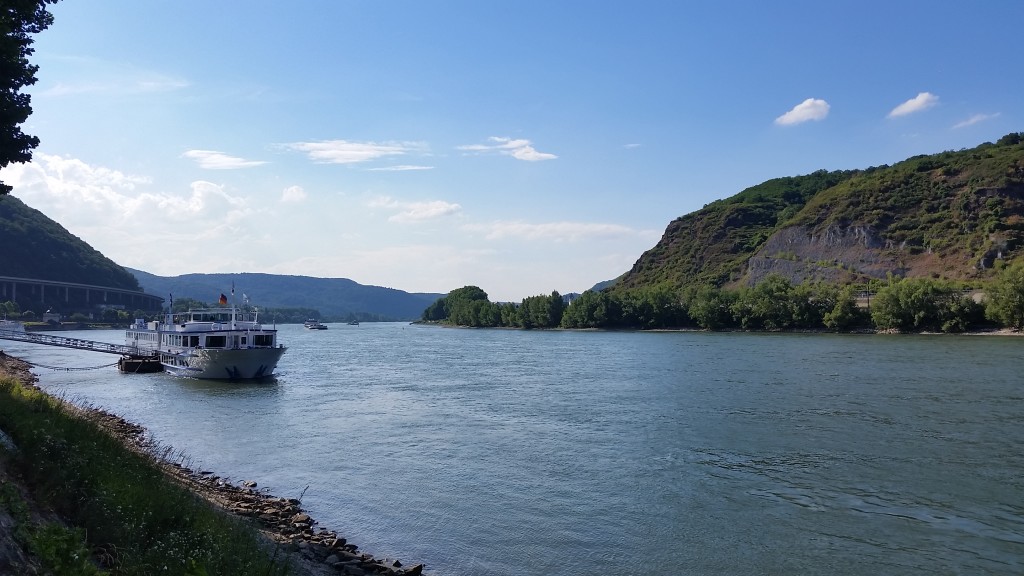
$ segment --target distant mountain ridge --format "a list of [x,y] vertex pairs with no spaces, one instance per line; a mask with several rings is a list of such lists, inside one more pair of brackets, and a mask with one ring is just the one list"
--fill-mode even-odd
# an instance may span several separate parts
[[[444,295],[436,294],[410,293],[395,289],[361,285],[351,280],[263,274],[190,274],[174,277],[162,277],[120,266],[38,210],[30,207],[13,195],[0,196],[0,246],[7,248],[0,251],[0,276],[66,282],[141,291],[167,299],[171,295],[215,303],[220,294],[230,292],[233,281],[239,303],[244,291],[258,306],[274,308],[307,308],[318,311],[324,319],[345,319],[351,316],[362,319],[399,320],[418,319],[425,308]],[[26,310],[44,305],[30,298],[29,292],[19,291],[19,299]],[[82,312],[94,311],[83,307]]]
[[830,172],[824,170],[801,176],[772,179],[672,221],[657,244],[641,256],[630,270],[617,280],[612,290],[627,290],[659,285],[682,288],[710,285],[722,287],[756,284],[770,274],[779,274],[794,283],[817,281],[847,283],[886,278],[887,274],[970,281],[988,279],[994,267],[1019,258],[1024,241],[1024,133],[1009,133],[994,144],[988,142],[972,149],[917,156],[890,166]]
[[188,274],[170,277],[164,277],[128,268],[147,292],[165,297],[188,298],[213,303],[223,294],[228,295],[234,286],[234,299],[241,304],[243,293],[254,305],[271,308],[306,308],[318,310],[324,320],[339,321],[351,316],[360,317],[373,316],[385,320],[413,320],[419,318],[425,309],[444,294],[410,293],[396,289],[363,285],[349,279],[251,273]]

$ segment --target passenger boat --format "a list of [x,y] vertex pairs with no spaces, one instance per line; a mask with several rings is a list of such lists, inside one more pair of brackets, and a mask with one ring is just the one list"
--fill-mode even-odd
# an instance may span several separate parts
[[309,319],[305,321],[304,326],[306,329],[317,330],[325,330],[329,328],[324,324],[315,319]]
[[287,347],[277,343],[277,328],[267,328],[258,322],[258,311],[243,311],[233,306],[225,308],[196,309],[183,313],[165,315],[164,321],[148,321],[136,319],[126,332],[126,344],[138,348],[141,354],[150,353],[157,355],[165,371],[177,376],[204,379],[218,379],[237,380],[264,378],[272,375]]

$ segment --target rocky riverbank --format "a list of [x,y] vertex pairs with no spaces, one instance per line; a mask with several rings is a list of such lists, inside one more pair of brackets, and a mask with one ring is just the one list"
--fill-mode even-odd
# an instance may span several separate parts
[[[287,554],[301,573],[316,576],[339,575],[352,576],[387,575],[420,575],[424,569],[422,564],[406,566],[397,559],[379,558],[364,552],[333,531],[320,527],[301,507],[301,500],[276,497],[259,488],[254,480],[235,484],[205,470],[194,470],[169,460],[156,453],[154,444],[144,428],[115,415],[96,409],[71,406],[73,410],[98,425],[131,449],[149,454],[168,476],[227,513],[248,519],[265,537],[270,547],[277,546]],[[0,351],[0,375],[17,378],[27,386],[35,386],[36,379],[26,363]],[[17,484],[17,479],[0,466],[0,482]],[[4,523],[0,517],[0,532],[4,532]],[[24,494],[32,492],[21,487]]]

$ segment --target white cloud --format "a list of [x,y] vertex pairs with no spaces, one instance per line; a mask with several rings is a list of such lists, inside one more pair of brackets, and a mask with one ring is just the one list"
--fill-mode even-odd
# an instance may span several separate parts
[[963,128],[998,117],[1001,113],[996,113],[994,114],[975,114],[967,119],[956,124],[952,127],[955,129]]
[[461,213],[462,207],[458,204],[438,200],[425,202],[403,202],[385,196],[369,201],[368,206],[372,208],[382,208],[390,210],[398,210],[399,212],[389,217],[389,221],[401,223],[416,222],[449,216]]
[[387,142],[383,143],[367,142],[356,142],[344,140],[329,140],[314,142],[300,142],[285,144],[285,148],[305,153],[312,160],[318,163],[341,164],[354,164],[372,161],[384,157],[405,155],[410,153],[425,150],[425,145],[421,143],[407,142]]
[[615,224],[572,222],[565,221],[536,224],[527,223],[519,221],[497,221],[487,224],[470,224],[463,227],[466,231],[483,233],[488,240],[495,240],[507,238],[517,238],[531,240],[545,240],[574,242],[584,240],[599,238],[611,238],[632,237],[643,233],[627,227]]
[[887,117],[891,118],[903,116],[922,111],[932,107],[938,103],[939,97],[928,92],[921,92],[915,97],[903,103],[896,107],[889,113]]
[[230,156],[218,151],[202,150],[188,150],[182,156],[188,158],[195,160],[200,167],[206,169],[237,169],[258,166],[265,164],[265,161],[246,160],[238,157]]
[[89,165],[81,160],[50,155],[36,151],[32,163],[11,165],[0,172],[0,179],[14,187],[14,195],[58,223],[119,264],[158,273],[157,267],[169,270],[201,271],[230,265],[234,254],[246,254],[264,233],[246,223],[261,217],[260,212],[251,207],[248,199],[228,193],[223,186],[208,181],[194,181],[184,190],[161,191],[155,189],[150,179],[100,166]]
[[458,146],[457,149],[468,152],[487,153],[496,153],[509,156],[524,161],[538,161],[556,159],[556,155],[537,151],[529,140],[523,139],[513,139],[505,137],[491,137],[487,140],[493,144],[477,144]]
[[823,99],[808,98],[789,111],[775,119],[775,124],[782,125],[791,125],[798,124],[809,121],[820,121],[827,117],[830,110],[830,105]]
[[290,186],[284,189],[282,195],[281,202],[290,203],[298,203],[303,201],[307,198],[307,194],[301,186],[293,185],[295,186]]

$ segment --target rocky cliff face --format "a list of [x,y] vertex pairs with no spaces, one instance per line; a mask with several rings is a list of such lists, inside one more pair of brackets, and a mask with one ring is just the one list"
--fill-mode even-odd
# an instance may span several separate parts
[[949,278],[962,279],[994,266],[996,261],[1003,260],[1008,241],[999,234],[989,234],[990,248],[979,258],[974,258],[968,250],[947,250],[940,255],[928,248],[884,238],[884,233],[865,225],[846,226],[832,225],[818,231],[802,226],[785,227],[776,232],[749,258],[746,276],[738,283],[752,285],[764,280],[769,274],[779,274],[794,283],[822,281],[844,283],[853,281],[858,282],[874,278],[883,279],[889,274],[896,276],[943,276]]
[[857,277],[885,278],[888,273],[903,275],[907,272],[905,251],[879,238],[878,234],[868,226],[856,226],[842,227],[833,225],[817,232],[804,226],[786,227],[773,234],[757,252],[750,258],[745,283],[756,284],[772,273],[779,274],[794,283],[809,281],[846,282]]

